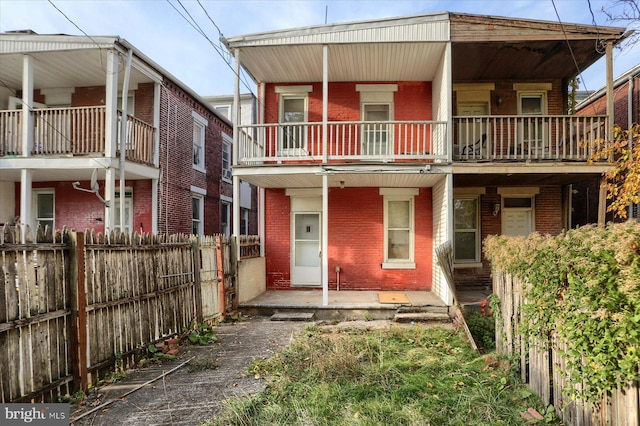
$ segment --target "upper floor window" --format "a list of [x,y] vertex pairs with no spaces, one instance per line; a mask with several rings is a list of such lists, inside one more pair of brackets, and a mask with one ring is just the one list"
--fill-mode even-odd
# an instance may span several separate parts
[[213,107],[219,112],[226,118],[230,120],[232,119],[231,112],[231,105],[217,105]]
[[279,152],[284,153],[291,153],[293,150],[298,151],[306,149],[306,127],[302,124],[308,120],[308,93],[312,91],[312,86],[308,85],[300,85],[298,86],[276,86],[275,90],[279,95],[279,123],[282,123],[281,132],[279,138]]
[[231,156],[232,150],[232,146],[231,142],[229,138],[226,134],[223,134],[222,141],[222,179],[230,181],[232,177],[232,169],[231,165],[232,163]]
[[194,120],[193,123],[193,167],[198,170],[205,171],[205,128],[207,125],[207,120],[193,111],[192,115]]

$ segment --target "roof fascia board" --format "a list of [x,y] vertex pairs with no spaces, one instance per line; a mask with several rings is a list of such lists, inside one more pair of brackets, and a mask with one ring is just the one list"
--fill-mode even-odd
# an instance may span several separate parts
[[[223,41],[229,49],[258,45],[264,45],[266,41],[288,40],[293,37],[321,37],[325,35],[343,32],[351,32],[361,30],[379,30],[390,27],[397,26],[417,25],[441,22],[448,22],[449,12],[441,12],[439,13],[373,20],[301,27],[283,30],[234,36],[227,38],[223,38]],[[400,40],[385,40],[389,42],[396,42]],[[432,40],[435,41],[449,41],[447,40]],[[278,43],[268,43],[273,45]]]

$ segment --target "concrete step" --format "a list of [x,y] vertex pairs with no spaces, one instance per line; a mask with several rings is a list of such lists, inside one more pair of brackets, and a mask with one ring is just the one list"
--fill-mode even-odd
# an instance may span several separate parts
[[434,306],[428,305],[430,306],[402,306],[397,309],[397,313],[428,313],[449,314],[449,306]]
[[315,321],[315,314],[312,312],[280,312],[272,315],[270,318],[271,321]]
[[406,313],[396,313],[393,319],[396,322],[402,323],[421,322],[433,322],[450,323],[451,321],[449,315],[445,313],[431,312],[410,312]]

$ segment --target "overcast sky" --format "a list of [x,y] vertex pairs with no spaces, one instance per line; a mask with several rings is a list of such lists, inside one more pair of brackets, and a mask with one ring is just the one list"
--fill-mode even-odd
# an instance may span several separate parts
[[[202,96],[233,93],[233,72],[205,37],[193,28],[185,9],[215,45],[222,47],[216,25],[225,37],[319,24],[334,23],[447,11],[558,21],[552,0],[517,1],[513,0],[385,1],[333,1],[329,0],[265,1],[180,0],[129,0],[111,1],[89,0],[0,0],[0,32],[29,29],[41,34],[116,35],[127,40],[138,49]],[[554,0],[560,19],[565,22],[617,26],[626,24],[609,22],[600,8],[613,6],[611,0]],[[635,47],[614,51],[614,75],[618,76],[640,62],[640,42]],[[605,84],[604,59],[600,61],[583,74],[583,89],[596,90]]]

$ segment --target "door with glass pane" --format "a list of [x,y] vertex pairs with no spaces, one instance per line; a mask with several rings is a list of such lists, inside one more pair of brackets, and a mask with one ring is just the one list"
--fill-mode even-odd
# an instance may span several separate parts
[[301,151],[305,149],[305,128],[303,124],[305,121],[305,107],[306,101],[305,97],[285,97],[282,101],[282,106],[281,121],[282,125],[281,136],[281,149],[283,153],[299,155]]
[[545,98],[543,94],[520,94],[519,101],[519,106],[521,118],[519,125],[519,135],[522,142],[523,153],[536,156],[544,151],[545,143],[544,137],[546,133],[545,129],[546,125],[542,116],[545,112]]
[[477,198],[460,198],[454,200],[454,261],[460,263],[473,263],[479,261],[479,253],[478,200]]
[[[133,219],[132,212],[132,195],[129,191],[125,194],[124,205],[124,227],[123,232],[128,233],[132,232]],[[116,199],[114,205],[114,222],[115,228],[120,229],[121,225],[121,211],[120,207],[122,200],[119,193],[116,193]]]
[[320,253],[321,247],[320,216],[320,212],[293,212],[292,241],[292,253],[291,286],[304,286],[319,287],[321,284],[321,264]]
[[488,105],[484,103],[458,105],[458,115],[465,118],[459,119],[458,130],[457,147],[454,147],[455,152],[464,157],[485,157],[487,150],[486,143],[489,132],[487,121],[480,118],[474,118],[474,116],[484,116],[488,115]]
[[390,104],[364,104],[363,107],[363,137],[363,144],[362,151],[364,155],[373,156],[385,156],[389,155],[390,128],[389,122],[390,118]]

